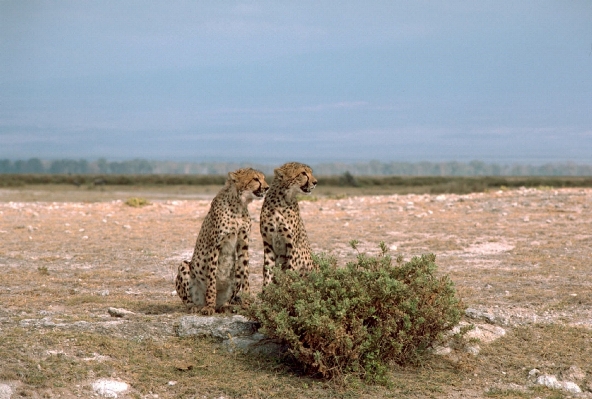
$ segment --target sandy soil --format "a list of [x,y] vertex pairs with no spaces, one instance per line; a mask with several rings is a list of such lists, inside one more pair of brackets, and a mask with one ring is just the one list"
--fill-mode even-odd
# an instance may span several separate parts
[[[360,240],[360,251],[377,254],[379,242],[384,241],[394,254],[402,254],[405,259],[424,253],[435,252],[440,272],[449,274],[467,306],[496,324],[505,326],[553,322],[592,328],[592,189],[521,189],[463,195],[393,195],[321,198],[301,202],[301,211],[313,250],[333,254],[343,262],[354,259],[356,252],[347,245],[351,239]],[[215,192],[200,193],[184,188],[179,192],[169,194],[120,190],[98,195],[73,193],[71,202],[67,192],[56,193],[23,189],[0,190],[0,327],[17,321],[23,327],[40,324],[73,322],[123,335],[173,335],[174,319],[186,312],[174,291],[174,278],[179,261],[190,258],[201,223],[209,208],[209,202]],[[262,247],[258,223],[262,201],[250,204],[252,219],[250,279],[255,291],[260,290],[262,278]],[[111,302],[141,314],[152,315],[150,322],[118,323],[107,314],[105,305]],[[124,203],[127,197],[141,195],[152,203],[139,209]]]
[[[377,252],[379,242],[384,240],[394,254],[401,254],[406,258],[426,252],[435,252],[441,272],[451,275],[468,306],[494,314],[508,324],[559,319],[571,324],[592,325],[592,265],[590,258],[592,247],[592,190],[574,189],[550,190],[523,189],[464,195],[414,195],[366,196],[301,202],[301,210],[314,252],[328,252],[345,261],[353,259],[355,253],[348,245],[349,240],[356,239],[361,242],[360,249],[369,253]],[[143,295],[166,295],[171,305],[181,308],[180,301],[171,294],[175,269],[180,260],[189,258],[201,223],[209,208],[209,200],[173,200],[153,199],[145,193],[152,204],[141,208],[130,207],[121,200],[88,203],[80,202],[0,202],[0,267],[4,273],[19,273],[47,268],[51,277],[65,283],[73,272],[107,268],[118,273],[107,275],[99,288],[116,291],[118,286]],[[252,226],[250,278],[255,290],[260,289],[261,281],[262,248],[258,224],[261,201],[251,203]],[[18,292],[34,292],[40,288],[14,284],[8,279],[0,291],[3,299]],[[136,273],[152,275],[151,282],[137,280]],[[125,281],[126,271],[136,278]],[[123,197],[130,193],[116,192]]]

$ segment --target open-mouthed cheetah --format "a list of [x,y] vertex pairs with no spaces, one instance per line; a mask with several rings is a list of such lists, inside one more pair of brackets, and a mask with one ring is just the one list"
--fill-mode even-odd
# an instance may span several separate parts
[[251,223],[247,206],[253,199],[263,197],[269,187],[262,173],[249,167],[228,174],[226,184],[212,201],[210,209],[202,224],[191,261],[183,261],[179,267],[176,279],[176,291],[192,313],[200,312],[206,316],[221,310],[230,303],[240,303],[239,290],[249,294],[248,241]]
[[266,286],[272,279],[272,268],[276,266],[280,267],[284,270],[291,269],[305,271],[311,270],[314,266],[312,260],[310,246],[303,222],[300,215],[297,196],[301,194],[310,194],[317,184],[317,180],[312,174],[312,169],[307,165],[295,162],[289,162],[274,170],[274,179],[262,205],[260,225],[264,248],[263,285]]

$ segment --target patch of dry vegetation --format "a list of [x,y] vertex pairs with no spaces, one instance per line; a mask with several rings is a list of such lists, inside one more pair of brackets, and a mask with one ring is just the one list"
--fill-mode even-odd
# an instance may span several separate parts
[[[160,398],[190,397],[297,398],[478,397],[521,398],[525,397],[560,398],[569,394],[529,385],[528,372],[534,368],[565,379],[570,366],[577,366],[588,375],[579,385],[584,389],[591,383],[592,303],[590,249],[592,242],[591,189],[511,189],[468,195],[399,195],[354,197],[342,195],[350,190],[364,190],[358,187],[331,187],[333,197],[327,197],[319,191],[317,201],[301,203],[301,211],[314,252],[327,251],[344,263],[355,259],[357,254],[345,245],[352,237],[359,238],[361,251],[372,253],[380,239],[407,258],[432,251],[437,255],[439,270],[453,279],[459,295],[468,306],[490,314],[495,325],[504,327],[508,334],[492,343],[482,344],[478,357],[461,351],[451,356],[430,356],[417,366],[393,366],[388,387],[365,385],[354,379],[339,384],[303,377],[295,366],[272,359],[226,353],[212,340],[175,338],[174,323],[186,310],[173,292],[174,269],[180,260],[190,256],[199,227],[209,207],[209,199],[220,187],[212,186],[209,193],[188,185],[178,192],[176,188],[101,187],[30,186],[0,191],[0,383],[16,384],[14,397],[90,397],[90,382],[99,377],[118,378],[131,384],[131,398],[158,394]],[[249,208],[253,217],[251,251],[251,280],[254,291],[260,290],[262,258],[257,219],[261,204],[255,201]],[[108,307],[126,308],[136,314],[122,319],[108,316]],[[123,204],[128,197],[146,198],[152,205],[135,208]]]
[[[205,339],[167,337],[156,340],[151,337],[138,336],[125,338],[90,332],[49,330],[33,331],[21,328],[3,328],[0,338],[0,381],[22,381],[17,394],[27,397],[45,393],[51,397],[66,393],[90,396],[90,381],[101,377],[121,379],[129,383],[137,395],[156,394],[164,398],[205,396],[214,397],[267,398],[271,397],[294,398],[381,398],[406,396],[415,397],[481,397],[484,386],[490,387],[486,396],[497,398],[520,398],[536,396],[543,398],[559,398],[568,396],[545,388],[535,387],[516,389],[527,385],[529,371],[535,367],[545,373],[565,376],[571,366],[576,365],[591,376],[589,330],[578,328],[551,325],[518,328],[496,342],[484,348],[479,357],[467,355],[452,360],[437,356],[427,359],[422,365],[411,367],[394,366],[387,387],[361,384],[355,380],[338,384],[300,375],[287,364],[268,358],[231,354],[218,348],[217,342]],[[455,392],[465,392],[457,396]]]

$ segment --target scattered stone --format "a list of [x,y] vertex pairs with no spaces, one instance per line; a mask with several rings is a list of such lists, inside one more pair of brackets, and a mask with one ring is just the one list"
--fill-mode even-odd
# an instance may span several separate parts
[[437,346],[432,349],[432,353],[435,355],[441,356],[445,356],[451,354],[452,350],[450,347],[446,346]]
[[211,336],[222,340],[222,347],[232,353],[238,351],[244,353],[268,355],[267,356],[284,353],[286,349],[281,343],[257,332],[258,328],[258,323],[250,320],[241,315],[235,315],[231,317],[222,317],[212,316],[208,317],[198,316],[185,316],[180,319],[176,329],[177,335],[181,337],[194,336]]
[[528,374],[530,378],[535,378],[540,374],[540,370],[539,370],[535,368],[531,370],[530,370]]
[[10,399],[13,393],[13,390],[11,386],[10,385],[1,383],[0,386],[0,399]]
[[117,308],[111,307],[109,308],[108,309],[108,313],[113,317],[121,317],[121,318],[133,315],[135,315],[135,313],[122,308]]
[[465,347],[465,351],[470,354],[474,356],[477,356],[480,352],[480,346],[476,344],[474,345],[469,345]]
[[267,356],[281,353],[286,351],[285,346],[278,342],[260,333],[256,333],[252,335],[244,337],[232,337],[222,342],[222,346],[232,353],[238,351],[243,353],[267,355]]
[[[460,333],[466,327],[472,326],[473,328],[464,333],[463,338],[464,341],[463,350],[468,353],[476,356],[480,353],[481,347],[477,344],[469,341],[474,340],[478,340],[482,343],[490,343],[503,336],[506,334],[506,330],[500,327],[487,324],[472,324],[462,321],[448,333],[448,337],[451,338],[455,335]],[[444,346],[437,346],[432,348],[431,351],[433,354],[443,356],[452,355],[452,350],[448,345],[450,344],[446,342]]]
[[541,375],[536,379],[536,384],[545,386],[549,388],[554,389],[566,391],[572,393],[581,393],[582,391],[578,385],[573,382],[569,381],[559,381],[556,376],[552,375]]
[[210,336],[221,339],[227,339],[230,337],[241,337],[253,335],[258,330],[258,323],[249,320],[245,317],[241,315],[235,315],[231,317],[223,317],[211,316],[207,317],[193,315],[181,317],[175,331],[179,337],[195,336]]
[[482,319],[488,322],[489,323],[493,324],[497,321],[496,320],[495,316],[489,313],[483,312],[473,308],[467,308],[465,312],[465,315],[470,318],[475,319]]
[[98,395],[109,398],[117,398],[119,393],[123,393],[129,389],[129,385],[127,383],[119,381],[106,379],[101,379],[92,383],[92,388]]

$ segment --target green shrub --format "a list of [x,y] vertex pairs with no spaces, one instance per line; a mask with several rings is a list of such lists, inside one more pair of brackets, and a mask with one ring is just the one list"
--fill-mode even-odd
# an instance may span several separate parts
[[[371,382],[385,382],[389,364],[413,364],[418,362],[434,342],[443,338],[443,334],[459,322],[464,307],[456,295],[452,281],[447,276],[437,277],[434,254],[415,257],[405,264],[400,256],[394,265],[385,245],[381,242],[381,254],[375,257],[359,253],[356,261],[338,269],[335,258],[323,254],[313,257],[319,269],[302,276],[298,272],[275,270],[274,283],[267,286],[249,310],[249,315],[261,322],[263,333],[286,342],[290,353],[309,373],[319,373],[327,379],[353,374]],[[356,242],[352,240],[351,245],[355,248]]]

